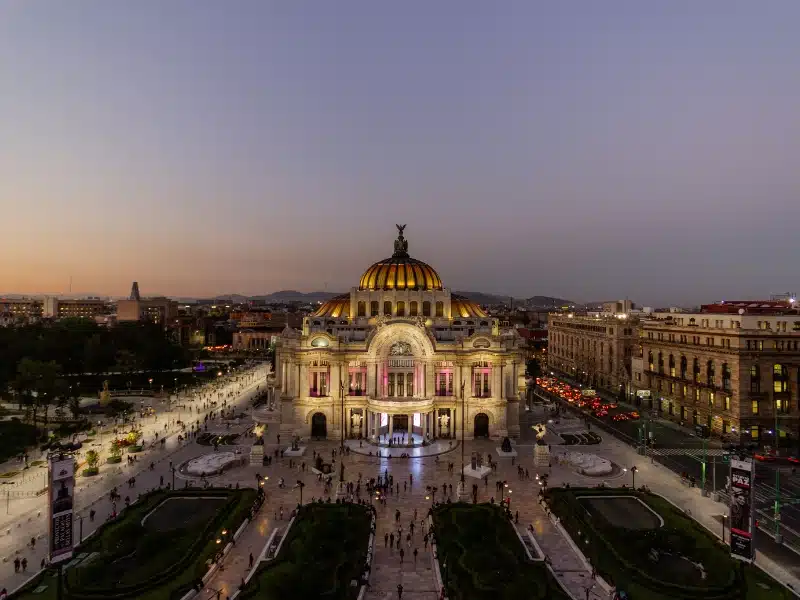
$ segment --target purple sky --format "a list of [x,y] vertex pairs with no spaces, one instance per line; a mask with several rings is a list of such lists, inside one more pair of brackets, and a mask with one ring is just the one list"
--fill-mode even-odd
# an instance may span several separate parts
[[0,0],[0,292],[65,292],[72,274],[74,291],[126,294],[135,278],[144,294],[203,295],[350,288],[371,263],[391,254],[395,223],[406,223],[411,255],[433,264],[448,287],[525,296],[539,294],[586,300],[629,297],[644,304],[688,303],[798,291],[797,228],[800,212],[800,4],[797,0],[562,1],[265,1],[208,2],[139,0],[135,2]]

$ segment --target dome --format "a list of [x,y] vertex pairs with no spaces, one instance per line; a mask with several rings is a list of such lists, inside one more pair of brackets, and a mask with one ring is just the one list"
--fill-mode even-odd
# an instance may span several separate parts
[[451,312],[452,318],[467,318],[471,317],[480,318],[487,318],[488,316],[481,308],[478,304],[465,297],[453,294],[451,297]]
[[398,226],[399,235],[394,245],[394,254],[389,258],[376,262],[365,271],[359,282],[359,290],[364,291],[391,290],[418,290],[431,291],[443,289],[442,281],[438,274],[431,266],[408,255],[408,243],[402,235],[406,225]]
[[341,294],[330,299],[323,304],[318,310],[313,313],[312,317],[337,318],[348,318],[350,310],[350,298],[349,294]]

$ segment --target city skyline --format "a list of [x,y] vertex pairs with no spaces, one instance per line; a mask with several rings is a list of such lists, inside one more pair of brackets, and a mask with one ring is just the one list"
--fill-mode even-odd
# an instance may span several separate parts
[[42,2],[0,2],[0,74],[8,83],[0,103],[0,293],[66,294],[72,277],[72,292],[125,296],[136,279],[146,296],[207,297],[224,294],[262,295],[280,290],[347,291],[371,263],[391,255],[396,223],[408,223],[409,254],[434,266],[447,288],[526,297],[544,294],[578,301],[629,298],[643,305],[691,305],[728,298],[761,298],[795,290],[794,225],[800,215],[800,175],[792,160],[800,151],[800,45],[792,26],[800,15],[798,3],[776,0],[768,9],[742,1],[647,4],[624,0],[604,4],[538,5],[518,1],[489,6],[476,2],[388,5],[353,0],[331,5],[303,1],[284,5],[242,1],[235,7],[187,2],[118,4],[77,1],[58,5]]

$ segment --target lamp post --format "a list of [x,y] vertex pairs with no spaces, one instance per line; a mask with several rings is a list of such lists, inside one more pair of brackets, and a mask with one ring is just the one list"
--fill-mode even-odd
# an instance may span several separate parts
[[635,476],[638,469],[635,465],[631,467],[632,481],[632,487],[635,492]]
[[722,539],[723,545],[725,542],[725,523],[727,516],[728,515],[723,514],[721,515],[722,531]]
[[302,505],[303,503],[303,489],[305,485],[301,480],[297,480],[297,482],[296,486],[299,490],[299,494],[300,498],[299,504]]
[[340,389],[341,411],[341,443],[340,447],[343,456],[344,449],[345,429],[345,423],[344,400],[344,382],[340,380]]
[[462,379],[461,384],[461,389],[462,409],[461,414],[462,418],[461,437],[461,452],[462,464],[461,475],[460,480],[462,484],[465,483],[465,476],[464,472],[465,468],[464,447],[464,443],[465,403],[465,395],[464,391],[465,387],[465,383]]

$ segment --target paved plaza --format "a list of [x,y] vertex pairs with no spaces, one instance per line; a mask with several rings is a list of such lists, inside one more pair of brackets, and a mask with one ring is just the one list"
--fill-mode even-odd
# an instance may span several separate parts
[[[394,490],[384,505],[377,505],[377,527],[374,560],[366,598],[370,600],[397,598],[397,586],[402,583],[405,600],[434,600],[439,596],[430,551],[423,543],[423,522],[432,499],[428,487],[437,486],[436,500],[443,500],[442,489],[452,487],[451,499],[455,499],[462,453],[459,444],[439,455],[420,458],[380,458],[351,452],[342,457],[338,441],[308,441],[305,456],[298,458],[278,458],[269,466],[240,466],[209,480],[212,485],[254,486],[258,475],[268,478],[264,485],[268,497],[253,523],[248,526],[224,562],[224,569],[217,571],[198,597],[203,600],[234,595],[248,571],[250,554],[258,558],[272,531],[289,525],[290,513],[300,500],[300,490],[295,487],[297,480],[304,481],[303,502],[326,497],[323,484],[310,470],[316,452],[329,462],[336,450],[334,473],[338,473],[339,461],[344,460],[346,480],[363,482],[386,472],[394,478]],[[518,459],[496,459],[497,440],[467,441],[464,451],[468,465],[471,452],[492,453],[498,465],[485,482],[479,482],[478,501],[500,500],[496,482],[507,482],[503,494],[511,498],[511,512],[519,512],[519,531],[531,526],[542,550],[551,560],[555,575],[576,598],[586,598],[586,589],[590,587],[589,598],[608,598],[608,592],[593,586],[590,572],[537,502],[539,487],[533,462],[533,444],[517,444]],[[215,450],[192,442],[180,445],[171,437],[166,450],[157,450],[140,460],[136,468],[122,467],[122,473],[109,477],[95,488],[79,494],[84,537],[111,514],[112,508],[105,490],[118,484],[122,496],[143,492],[162,483],[171,483],[170,462],[174,465]],[[726,507],[682,485],[672,472],[640,456],[631,448],[609,437],[589,450],[626,468],[637,465],[636,483],[666,497],[719,535],[721,529],[716,518]],[[47,542],[42,537],[34,550],[25,544],[33,534],[44,534],[43,518],[20,519],[0,541],[5,558],[17,550],[29,560],[28,574],[16,576],[9,561],[0,577],[0,586],[14,589],[37,570]],[[591,478],[578,475],[571,467],[555,464],[550,470],[549,485],[631,485],[629,470],[611,478]],[[760,556],[757,561],[778,579],[800,589],[798,576]],[[268,454],[287,447],[286,440],[279,447],[276,430],[266,431],[265,450]],[[397,534],[402,525],[403,563],[398,549],[385,544],[385,534]],[[243,389],[232,405],[246,406],[255,391],[255,382]],[[137,474],[136,488],[130,491],[123,482],[152,460],[156,464],[152,471],[146,468]],[[416,519],[410,546],[405,538],[416,513]],[[519,478],[517,466],[527,469],[530,477]],[[88,521],[88,510],[96,510],[94,523]],[[362,482],[361,498],[369,499]],[[241,450],[249,453],[249,446],[243,445]],[[412,553],[418,549],[416,564]],[[399,509],[399,523],[394,520]],[[449,461],[455,464],[450,473]]]

